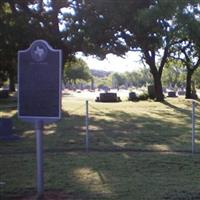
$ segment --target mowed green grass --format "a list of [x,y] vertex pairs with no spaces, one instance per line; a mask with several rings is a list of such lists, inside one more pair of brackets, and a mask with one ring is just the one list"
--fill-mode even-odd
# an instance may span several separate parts
[[[139,199],[147,199],[151,200],[164,199],[200,199],[200,188],[199,184],[200,174],[200,170],[199,155],[162,154],[158,153],[136,153],[130,152],[116,153],[89,153],[89,154],[77,152],[64,153],[45,154],[45,189],[55,191],[63,191],[71,197],[68,199]],[[11,198],[24,193],[27,195],[35,190],[35,155],[11,155],[9,156],[1,156],[1,171],[2,175],[1,178],[6,184],[1,189],[2,199]]]
[[[191,155],[191,102],[180,98],[173,99],[167,98],[164,103],[149,101],[131,102],[125,101],[118,103],[97,103],[91,100],[89,102],[89,154],[85,150],[85,102],[83,98],[78,98],[71,95],[65,95],[63,99],[62,107],[63,111],[63,117],[59,122],[47,125],[46,124],[44,130],[45,168],[45,189],[52,191],[64,191],[68,199],[147,199],[151,200],[164,199],[200,199],[200,186],[199,182],[200,178],[199,145],[200,139],[198,132],[200,127],[199,120],[199,106],[196,107],[196,154]],[[0,194],[2,199],[8,198],[13,199],[21,195],[35,192],[35,169],[36,165],[35,154],[35,135],[33,125],[21,121],[17,119],[15,108],[2,108],[14,102],[5,102],[0,104],[2,116],[12,116],[15,129],[15,133],[22,137],[21,141],[11,142],[0,141]]]

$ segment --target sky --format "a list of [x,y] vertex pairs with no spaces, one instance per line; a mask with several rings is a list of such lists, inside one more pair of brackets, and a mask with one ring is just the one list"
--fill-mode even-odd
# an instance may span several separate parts
[[129,72],[137,70],[142,67],[143,67],[143,64],[140,62],[140,58],[138,53],[136,52],[128,52],[124,58],[119,57],[112,54],[108,54],[104,60],[102,61],[99,60],[93,56],[87,56],[89,57],[84,56],[80,53],[77,54],[77,57],[82,58],[87,64],[90,69],[95,69],[100,70],[117,72],[122,73],[127,71]]

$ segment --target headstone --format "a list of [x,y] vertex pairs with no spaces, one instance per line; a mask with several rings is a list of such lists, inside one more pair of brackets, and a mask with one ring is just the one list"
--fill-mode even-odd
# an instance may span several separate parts
[[0,91],[0,97],[1,99],[6,98],[10,97],[9,96],[9,90],[5,89],[1,90]]
[[0,118],[0,140],[5,140],[9,141],[16,140],[20,139],[20,137],[16,135],[13,134],[13,126],[11,118]]
[[117,94],[115,93],[100,93],[100,96],[96,98],[96,101],[99,102],[118,102],[122,100],[118,97],[117,98]]
[[62,87],[61,80],[61,50],[52,49],[46,41],[42,40],[35,40],[28,49],[18,52],[18,90],[19,94],[18,105],[18,112],[19,118],[26,120],[35,121],[33,120],[54,121],[61,118],[61,88]]
[[187,93],[183,90],[179,90],[178,92],[178,96],[179,94],[181,96],[186,94]]
[[168,93],[168,97],[177,97],[176,94],[177,93],[173,91],[169,91]]
[[128,100],[131,101],[138,101],[138,98],[135,92],[131,92],[130,91]]

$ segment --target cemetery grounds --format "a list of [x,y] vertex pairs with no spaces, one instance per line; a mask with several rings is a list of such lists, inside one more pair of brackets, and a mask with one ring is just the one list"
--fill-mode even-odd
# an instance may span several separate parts
[[[128,102],[125,94],[122,98],[122,102],[116,103],[96,103],[94,100],[96,93],[84,92],[79,93],[67,91],[63,94],[62,103],[63,116],[61,120],[56,123],[45,125],[44,132],[44,157],[45,191],[44,199],[59,199],[86,200],[90,199],[109,200],[111,199],[116,200],[121,199],[126,200],[140,200],[147,199],[151,200],[170,199],[179,200],[194,199],[200,199],[200,186],[199,182],[200,178],[200,104],[196,101],[196,154],[191,154],[191,101],[185,99],[181,97],[177,98],[166,98],[164,103],[149,101]],[[35,136],[33,126],[18,119],[16,108],[17,103],[16,98],[12,97],[7,100],[1,100],[0,105],[0,113],[1,117],[12,117],[14,129],[14,133],[20,136],[21,140],[9,142],[0,141],[0,199],[35,199],[36,195],[36,185],[35,175],[36,171]],[[89,149],[86,153],[85,140],[86,131],[85,120],[85,101],[86,97],[89,101]]]

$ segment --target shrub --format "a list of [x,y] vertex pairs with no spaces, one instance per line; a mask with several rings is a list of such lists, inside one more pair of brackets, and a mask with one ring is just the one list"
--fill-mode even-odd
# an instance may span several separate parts
[[147,93],[143,93],[139,95],[138,98],[140,100],[146,100],[150,97],[149,96]]

